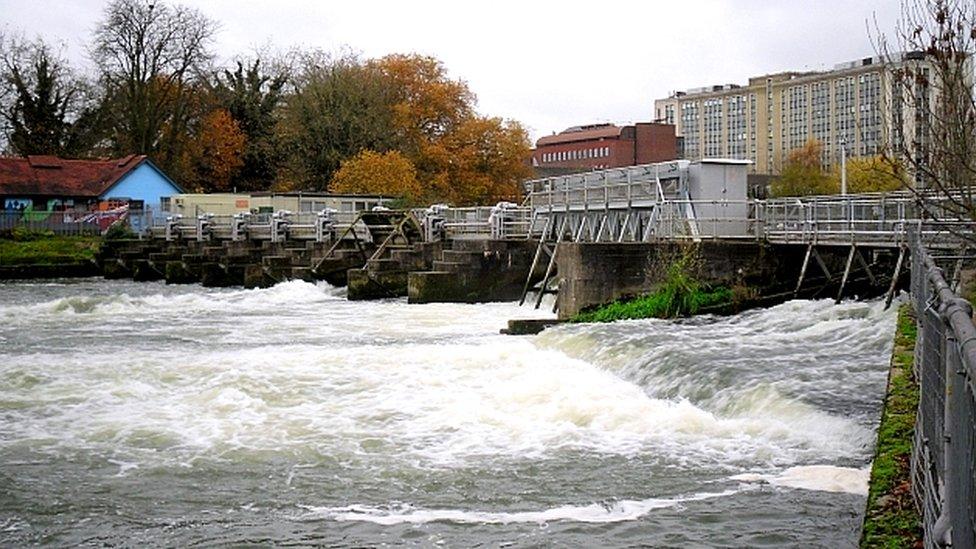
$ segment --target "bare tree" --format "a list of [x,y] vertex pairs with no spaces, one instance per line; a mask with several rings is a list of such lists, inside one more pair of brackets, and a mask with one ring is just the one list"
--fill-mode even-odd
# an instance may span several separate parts
[[976,205],[973,200],[976,180],[976,99],[974,95],[973,60],[976,49],[976,5],[970,0],[903,0],[899,24],[890,40],[879,33],[879,48],[890,69],[894,110],[891,148],[887,154],[904,162],[913,174],[920,204],[932,218],[947,220],[976,221]]
[[191,88],[196,77],[205,73],[212,58],[209,49],[216,27],[215,23],[196,10],[182,6],[173,6],[151,0],[113,0],[106,8],[101,22],[95,30],[91,54],[99,70],[110,100],[110,114],[117,153],[151,153],[165,166],[176,162],[182,145],[186,143],[187,125],[193,114],[193,92]]

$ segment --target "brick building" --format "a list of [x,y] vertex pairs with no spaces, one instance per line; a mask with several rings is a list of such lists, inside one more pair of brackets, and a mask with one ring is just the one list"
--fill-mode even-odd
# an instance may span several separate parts
[[619,167],[673,160],[678,157],[678,148],[674,125],[648,122],[627,126],[618,126],[611,124],[597,124],[572,127],[558,134],[543,137],[538,140],[532,154],[532,165],[538,169],[571,170],[587,170]]

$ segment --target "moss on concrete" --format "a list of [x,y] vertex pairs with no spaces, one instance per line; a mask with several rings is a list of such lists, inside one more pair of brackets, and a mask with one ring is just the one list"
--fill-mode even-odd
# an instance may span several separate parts
[[710,290],[697,290],[686,295],[677,302],[673,294],[664,289],[648,295],[629,300],[617,301],[590,311],[585,311],[578,314],[570,321],[575,322],[610,322],[618,320],[650,318],[672,318],[696,314],[701,310],[728,304],[733,301],[733,292],[727,288],[721,287]]
[[910,306],[906,304],[900,308],[886,396],[879,431],[875,458],[873,465],[860,547],[884,547],[888,548],[921,546],[921,520],[914,506],[910,483],[910,462],[919,388],[913,374],[914,349],[917,332],[915,318]]

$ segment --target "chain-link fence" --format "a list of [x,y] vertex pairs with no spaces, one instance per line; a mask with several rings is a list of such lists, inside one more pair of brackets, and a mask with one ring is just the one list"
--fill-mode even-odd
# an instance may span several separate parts
[[923,519],[925,547],[972,548],[976,537],[976,448],[976,333],[970,303],[956,294],[946,279],[943,269],[947,261],[960,262],[963,256],[935,258],[926,248],[917,230],[908,234],[912,252],[912,296],[918,320],[918,335],[915,351],[915,375],[921,385],[911,467],[913,496]]

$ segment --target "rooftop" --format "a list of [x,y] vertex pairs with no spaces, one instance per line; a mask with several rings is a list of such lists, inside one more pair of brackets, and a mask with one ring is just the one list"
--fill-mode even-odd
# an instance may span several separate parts
[[0,195],[46,196],[59,197],[98,197],[110,188],[132,170],[146,160],[146,155],[130,155],[119,159],[101,160],[80,160],[41,155],[24,157],[0,157]]
[[620,135],[622,128],[612,124],[591,124],[593,125],[576,126],[569,128],[558,134],[542,137],[536,143],[537,147],[540,146],[557,144],[606,138],[614,138]]

